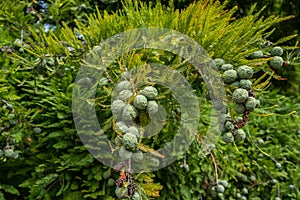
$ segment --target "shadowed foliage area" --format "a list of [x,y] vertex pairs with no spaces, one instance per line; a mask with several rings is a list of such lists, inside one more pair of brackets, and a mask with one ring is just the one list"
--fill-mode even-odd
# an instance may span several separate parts
[[[297,17],[292,19],[289,15],[299,15],[299,4],[295,1],[258,1],[256,8],[253,1],[229,1],[225,3],[207,0],[191,1],[172,1],[98,0],[38,0],[13,0],[0,2],[0,195],[0,199],[53,199],[57,200],[92,199],[112,200],[117,199],[160,199],[164,200],[235,199],[263,200],[268,199],[299,199],[300,174],[299,161],[300,140],[299,51],[297,40]],[[176,135],[178,130],[193,130],[194,140],[185,153],[179,155],[176,161],[164,168],[151,172],[132,173],[131,163],[139,164],[147,155],[151,155],[151,165],[155,167],[165,162],[164,158],[177,153],[176,149],[184,139],[182,135]],[[167,33],[154,38],[135,35],[124,42],[128,45],[158,47],[162,48],[140,48],[116,56],[122,46],[117,46],[110,38],[121,38],[123,31],[152,27],[176,30],[185,35],[181,37]],[[224,82],[224,99],[217,98],[208,83],[216,83],[219,79],[210,79],[193,65],[200,50],[186,47],[184,42],[187,37],[203,47],[207,53],[203,64]],[[123,160],[112,169],[97,159],[113,155]],[[178,142],[167,156],[158,150],[174,139]],[[144,127],[150,124],[160,129],[156,135],[143,137],[150,130]],[[195,114],[185,112],[194,106],[199,106],[200,118],[194,119]],[[101,131],[88,124],[89,120],[96,120],[101,127]],[[170,88],[156,81],[158,77],[170,84]],[[101,76],[96,73],[91,73],[92,69],[100,69]],[[94,157],[88,150],[102,153]],[[79,134],[89,143],[84,145]],[[74,104],[79,102],[83,104],[74,109]],[[90,113],[82,119],[81,112]],[[165,49],[180,49],[171,53]],[[110,142],[103,142],[102,138],[109,138]],[[111,61],[109,65],[103,65],[107,60]],[[75,100],[74,95],[83,94]],[[112,47],[111,52],[103,47]],[[179,95],[192,90],[188,95]],[[185,99],[185,105],[186,109],[181,105]],[[196,123],[198,129],[192,129]],[[185,84],[180,84],[181,77]],[[212,134],[216,129],[218,134]]]

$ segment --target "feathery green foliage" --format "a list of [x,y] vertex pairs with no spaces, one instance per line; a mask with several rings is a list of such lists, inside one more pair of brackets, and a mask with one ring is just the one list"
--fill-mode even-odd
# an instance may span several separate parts
[[[0,136],[1,147],[7,145],[7,139],[15,139],[9,141],[9,146],[20,155],[17,159],[1,157],[0,199],[12,199],[21,196],[25,199],[115,199],[115,185],[111,186],[104,175],[108,168],[97,161],[84,147],[75,129],[72,112],[72,95],[75,77],[87,53],[104,40],[116,34],[135,28],[155,27],[173,29],[189,36],[199,43],[214,58],[221,58],[235,66],[248,64],[258,73],[254,87],[261,96],[264,106],[252,114],[250,122],[247,126],[247,140],[240,145],[225,145],[221,140],[206,158],[201,158],[200,145],[210,122],[208,117],[212,108],[206,97],[207,89],[199,74],[195,74],[193,70],[182,58],[169,52],[151,50],[143,50],[131,52],[121,57],[105,70],[112,82],[97,89],[97,97],[89,101],[97,105],[98,119],[108,137],[113,138],[118,134],[114,131],[110,108],[112,90],[126,66],[130,69],[146,63],[157,63],[170,66],[182,73],[196,91],[202,106],[198,140],[193,143],[184,157],[170,166],[154,173],[144,173],[135,176],[138,188],[143,194],[143,199],[154,197],[161,199],[212,199],[210,189],[216,177],[213,159],[216,163],[219,177],[230,181],[230,186],[225,192],[226,199],[236,198],[236,193],[246,187],[249,191],[248,199],[258,198],[265,199],[275,198],[279,193],[282,198],[298,199],[299,193],[299,162],[297,158],[298,136],[292,135],[289,139],[285,131],[295,132],[300,130],[298,117],[294,115],[286,116],[286,127],[280,127],[280,131],[276,131],[278,116],[263,117],[273,115],[275,105],[282,109],[276,111],[283,114],[292,112],[293,108],[287,107],[289,99],[274,101],[266,99],[277,95],[266,93],[271,78],[281,78],[268,65],[269,58],[247,59],[252,53],[261,48],[261,44],[272,34],[273,25],[288,19],[274,16],[261,17],[260,12],[253,13],[254,7],[247,17],[235,20],[233,16],[237,8],[225,11],[225,5],[217,1],[202,0],[192,3],[185,10],[177,11],[172,3],[167,7],[158,3],[154,4],[128,0],[123,2],[122,9],[112,13],[98,9],[93,10],[87,0],[87,9],[83,6],[81,1],[49,1],[48,17],[43,23],[50,21],[55,30],[44,31],[41,24],[36,23],[40,13],[22,12],[31,6],[30,2],[24,1],[20,3],[1,3],[0,19],[1,47],[11,48],[14,52],[2,51],[0,58],[0,96],[2,105],[0,124],[4,129]],[[140,148],[155,154],[153,149],[171,139],[176,129],[175,125],[167,125],[163,132],[152,140],[145,140],[146,145]],[[163,94],[158,101],[170,112],[179,106],[172,99],[169,91],[162,89]],[[75,20],[67,17],[70,11],[81,14]],[[255,174],[257,181],[243,181],[241,177],[249,177]],[[118,172],[112,171],[110,178],[116,181],[119,176]],[[281,163],[285,167],[279,170],[275,168],[275,161]],[[282,181],[274,186],[270,184],[272,178]],[[147,73],[146,69],[139,71],[141,80]],[[266,142],[265,146],[258,146],[259,137]],[[296,186],[294,192],[287,189],[289,184]],[[296,36],[288,36],[278,42],[283,42]],[[12,112],[15,116],[14,122],[8,117]],[[187,161],[189,168],[180,166]],[[8,108],[7,104],[13,104],[13,109]],[[174,123],[178,116],[173,114]],[[14,44],[15,38],[21,41]],[[293,99],[295,106],[298,99]],[[93,13],[86,16],[82,13]],[[267,193],[263,190],[272,191]]]

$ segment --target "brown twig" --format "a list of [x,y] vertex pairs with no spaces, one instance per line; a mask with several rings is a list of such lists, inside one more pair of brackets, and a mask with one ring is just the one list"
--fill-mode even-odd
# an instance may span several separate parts
[[208,146],[203,140],[204,139],[199,138],[201,142],[201,143],[205,145],[208,151],[209,152],[212,159],[214,165],[215,173],[216,184],[218,185],[219,184],[218,181],[218,172],[216,160],[213,154]]

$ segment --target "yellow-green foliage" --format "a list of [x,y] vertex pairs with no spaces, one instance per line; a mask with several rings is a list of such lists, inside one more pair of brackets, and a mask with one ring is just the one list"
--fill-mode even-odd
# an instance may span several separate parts
[[[94,158],[83,145],[75,129],[72,108],[72,95],[74,80],[87,52],[104,40],[118,33],[135,28],[156,27],[173,29],[189,36],[203,46],[213,58],[222,58],[227,62],[235,65],[248,64],[259,70],[267,71],[257,81],[253,80],[255,90],[269,89],[271,77],[274,73],[265,67],[269,58],[250,60],[244,58],[260,48],[260,44],[273,32],[272,25],[287,19],[274,16],[260,17],[260,12],[254,14],[252,10],[248,16],[240,19],[234,19],[233,15],[237,8],[225,11],[225,5],[217,1],[200,0],[190,5],[184,10],[175,10],[172,1],[168,8],[159,3],[147,4],[131,0],[124,0],[122,10],[111,13],[99,9],[95,13],[79,19],[62,21],[61,16],[67,16],[73,5],[82,4],[79,0],[52,0],[50,11],[55,18],[56,30],[46,32],[37,24],[30,24],[32,18],[19,13],[35,2],[1,3],[4,9],[0,13],[1,26],[15,31],[12,35],[23,40],[23,46],[12,45],[13,38],[8,37],[8,31],[0,31],[9,40],[0,43],[4,45],[10,45],[16,51],[12,54],[1,52],[0,83],[0,97],[15,104],[17,125],[11,125],[8,119],[1,121],[5,123],[5,134],[0,137],[1,146],[6,144],[7,135],[17,138],[15,147],[20,153],[20,158],[15,160],[9,159],[0,165],[0,200],[4,195],[15,199],[17,195],[30,199],[114,199],[115,186],[110,186],[102,176],[108,169]],[[290,180],[286,172],[276,171],[270,158],[261,158],[251,138],[237,147],[218,144],[214,152],[220,177],[228,179],[231,185],[225,192],[226,197],[235,198],[235,193],[243,187],[253,187],[249,199],[259,194],[264,199],[274,198],[278,193],[284,192],[286,196],[296,199],[296,193],[287,194],[287,184],[297,184],[298,164],[295,152],[285,161],[273,151],[271,155],[289,167],[289,174],[295,174]],[[187,153],[189,172],[186,166],[180,167],[181,160],[156,173],[140,174],[134,177],[139,190],[149,197],[161,197],[167,199],[211,199],[210,188],[216,176],[211,157],[199,158],[200,144],[195,142]],[[98,117],[104,131],[112,138],[116,134],[113,129],[114,123],[112,119],[110,107],[113,87],[125,66],[130,69],[150,61],[171,66],[183,74],[196,91],[202,105],[199,135],[202,136],[210,123],[210,117],[205,118],[211,110],[210,103],[204,95],[205,87],[202,79],[187,63],[183,63],[180,57],[164,51],[137,50],[122,56],[108,68],[107,75],[112,79],[112,83],[97,88],[97,98],[88,100],[101,113]],[[162,134],[151,140],[138,144],[140,150],[159,155],[154,149],[170,139],[176,127],[169,123]],[[272,127],[262,127],[262,123],[267,126],[268,120],[261,117],[246,129],[247,136],[254,130],[257,136],[267,140],[272,136],[264,135],[263,130],[274,131],[276,123],[272,120]],[[157,99],[170,110],[175,110],[178,106],[173,99],[165,97],[171,92],[163,90],[163,94]],[[263,192],[271,176],[284,180],[284,188],[280,190],[279,184],[272,188],[272,194]],[[249,176],[256,173],[259,182],[242,182],[236,179],[239,172]],[[148,74],[140,69],[138,79],[141,80]],[[111,177],[115,180],[119,177],[119,173],[112,171]],[[4,115],[14,111],[4,108],[0,110]],[[172,112],[172,117],[178,122],[179,113]],[[259,109],[258,114],[262,115],[270,110]],[[265,150],[269,152],[275,148],[268,144]],[[297,127],[290,123],[289,129],[295,131]],[[84,41],[77,37],[76,33],[83,34]],[[283,42],[295,36],[289,36],[278,42]],[[270,174],[260,172],[265,169],[270,169]],[[286,148],[280,148],[282,152],[287,154]],[[282,131],[280,138],[288,135]]]
[[[77,27],[73,30],[65,25],[62,29],[59,37],[51,33],[49,37],[47,34],[37,34],[32,30],[34,41],[39,42],[40,47],[34,45],[34,53],[37,54],[47,51],[49,53],[61,53],[66,48],[58,41],[65,41],[76,49],[81,49],[85,46],[76,38],[75,33],[78,32],[82,34],[90,48],[98,44],[105,39],[110,37],[118,33],[131,29],[149,27],[157,27],[173,29],[181,32],[191,37],[204,47],[208,51],[212,57],[221,57],[228,61],[240,64],[241,63],[246,64],[244,57],[251,54],[257,49],[259,44],[273,31],[270,27],[275,24],[290,18],[290,17],[281,18],[276,16],[260,17],[260,12],[252,14],[254,7],[248,16],[240,19],[235,20],[232,15],[236,11],[236,7],[228,11],[224,11],[225,4],[216,1],[214,2],[206,0],[197,1],[181,12],[175,10],[171,3],[168,9],[159,3],[147,6],[147,4],[128,0],[124,2],[124,9],[112,14],[105,12],[101,15],[100,11],[92,15],[88,16],[88,25],[82,22],[75,20]],[[43,42],[47,42],[48,49],[46,49]],[[296,36],[292,36],[287,39],[290,39]]]

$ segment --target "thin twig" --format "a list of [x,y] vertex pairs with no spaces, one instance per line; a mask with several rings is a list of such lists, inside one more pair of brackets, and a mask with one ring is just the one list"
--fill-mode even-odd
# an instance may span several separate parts
[[21,31],[20,40],[21,46],[23,46],[23,42],[24,34],[24,30],[22,28]]
[[47,192],[57,183],[60,182],[61,184],[62,175],[60,175],[57,180],[53,181],[51,185],[46,189],[46,193]]
[[205,145],[207,149],[210,154],[213,161],[215,172],[215,176],[217,186],[219,184],[218,181],[218,173],[217,164],[214,156],[207,144],[204,142],[202,138],[198,138],[201,140],[202,144],[204,144]]
[[210,150],[208,150],[212,158],[214,164],[215,172],[216,175],[215,176],[217,186],[219,184],[218,181],[218,173],[217,166],[215,158]]

